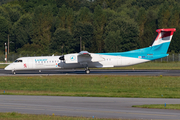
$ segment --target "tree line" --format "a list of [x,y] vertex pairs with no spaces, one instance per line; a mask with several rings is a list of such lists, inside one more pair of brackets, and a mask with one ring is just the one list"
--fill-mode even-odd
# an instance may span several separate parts
[[121,52],[150,46],[157,34],[155,29],[162,28],[176,28],[169,50],[169,52],[176,53],[180,53],[180,38],[179,40],[180,32],[180,23],[179,25],[180,17],[180,0],[0,0],[0,54],[4,54],[4,44],[9,40],[9,48],[10,53],[27,54],[31,55],[62,54],[79,52],[81,50],[86,50],[90,52]]

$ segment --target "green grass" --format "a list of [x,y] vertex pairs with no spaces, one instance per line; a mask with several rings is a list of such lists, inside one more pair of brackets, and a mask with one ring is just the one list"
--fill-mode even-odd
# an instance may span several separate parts
[[8,64],[0,64],[0,69],[4,69]]
[[163,75],[157,76],[128,76],[108,75],[63,75],[59,76],[36,76],[32,77],[18,76],[6,76],[8,77],[0,76],[0,94],[17,95],[43,95],[64,96],[80,96],[103,97],[130,97],[153,98],[180,98],[180,77],[176,76],[161,76]]
[[22,114],[14,112],[11,113],[0,113],[0,119],[3,120],[127,120],[125,119],[111,119],[97,118],[93,118],[77,117],[68,117],[64,116],[48,115],[38,115]]
[[[174,70],[179,69],[180,69],[180,62],[167,62],[169,63],[163,62],[165,63],[157,62],[146,62],[148,63],[144,63],[131,66],[125,67],[110,68],[101,68],[104,69],[176,69]],[[8,65],[6,64],[0,64],[0,69],[2,69],[6,67]]]
[[154,104],[150,105],[135,105],[131,107],[145,108],[161,109],[169,109],[180,110],[180,104],[166,104],[166,107],[165,104]]

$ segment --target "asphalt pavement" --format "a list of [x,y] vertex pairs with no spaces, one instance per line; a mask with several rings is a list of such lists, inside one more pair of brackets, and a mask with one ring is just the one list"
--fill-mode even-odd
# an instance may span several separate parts
[[52,114],[64,116],[78,116],[87,117],[108,118],[116,118],[137,119],[180,119],[180,110],[175,110],[155,109],[135,108],[131,106],[133,105],[154,104],[178,104],[180,103],[180,99],[167,99],[145,98],[120,98],[88,97],[72,97],[50,96],[29,96],[9,95],[0,95],[0,112],[16,112],[30,114],[45,114],[52,115]]
[[[147,76],[157,76],[161,75],[166,76],[180,76],[180,70],[116,70],[108,69],[110,70],[102,69],[91,69],[90,75],[120,75],[124,75]],[[30,75],[34,76],[35,75],[68,75],[66,74],[73,75],[84,75],[86,74],[84,70],[85,69],[60,69],[58,70],[41,70],[41,72],[40,72],[37,70],[20,71],[16,71],[16,75],[23,76]],[[12,75],[12,72],[10,71],[5,71],[4,69],[0,69],[0,76],[7,76]]]

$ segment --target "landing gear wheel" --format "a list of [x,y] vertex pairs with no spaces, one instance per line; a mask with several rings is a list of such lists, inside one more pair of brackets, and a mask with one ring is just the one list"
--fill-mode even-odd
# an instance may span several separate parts
[[89,71],[91,70],[87,69],[85,70],[86,74],[89,74],[91,72]]
[[85,65],[85,71],[87,75],[88,73],[89,75],[90,71],[88,67],[88,64]]
[[15,71],[11,71],[13,72],[11,73],[15,75],[17,73]]

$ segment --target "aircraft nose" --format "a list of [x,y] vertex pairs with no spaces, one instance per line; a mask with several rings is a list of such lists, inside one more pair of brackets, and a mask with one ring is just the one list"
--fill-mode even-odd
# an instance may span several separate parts
[[8,66],[3,69],[5,70],[11,70],[11,68],[9,64]]

